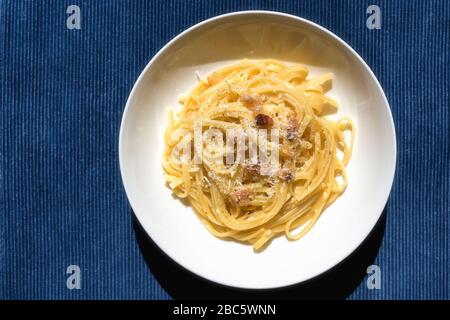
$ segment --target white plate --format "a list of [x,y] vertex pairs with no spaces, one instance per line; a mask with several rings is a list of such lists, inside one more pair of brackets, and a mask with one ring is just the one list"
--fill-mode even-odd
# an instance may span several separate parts
[[[120,168],[127,196],[139,221],[152,239],[165,253],[182,266],[200,276],[221,284],[243,288],[276,288],[302,282],[325,272],[343,260],[363,242],[377,222],[387,201],[393,180],[396,162],[396,142],[394,125],[388,102],[376,78],[364,61],[343,41],[326,29],[299,17],[275,12],[259,11],[248,11],[228,14],[209,19],[190,28],[179,35],[162,48],[146,67],[135,84],[127,103],[122,120],[119,145]],[[283,236],[277,238],[261,253],[254,253],[251,246],[217,239],[208,232],[189,207],[176,200],[165,185],[161,163],[163,148],[163,135],[167,121],[167,108],[178,107],[177,96],[189,92],[197,82],[195,72],[205,75],[218,67],[243,59],[272,58],[288,62],[302,63],[309,66],[312,74],[334,72],[335,78],[331,93],[340,103],[339,115],[347,115],[354,119],[356,126],[356,139],[353,154],[347,169],[349,184],[344,194],[326,210],[311,231],[299,241],[290,242]]]

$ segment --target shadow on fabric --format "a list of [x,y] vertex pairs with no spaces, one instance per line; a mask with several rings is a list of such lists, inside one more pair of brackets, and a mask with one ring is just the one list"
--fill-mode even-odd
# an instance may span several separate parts
[[365,278],[367,267],[372,264],[378,253],[384,235],[387,211],[386,206],[377,224],[370,234],[355,252],[335,267],[320,276],[299,284],[277,289],[265,290],[246,290],[229,287],[217,284],[199,277],[177,264],[163,252],[157,246],[146,233],[133,213],[133,224],[138,245],[149,269],[160,284],[173,299],[202,299],[206,300],[221,299],[346,299]]

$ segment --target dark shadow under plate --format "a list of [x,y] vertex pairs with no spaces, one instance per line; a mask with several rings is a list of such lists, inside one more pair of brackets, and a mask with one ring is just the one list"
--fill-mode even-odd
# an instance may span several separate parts
[[292,286],[268,290],[244,290],[220,285],[204,279],[187,270],[176,263],[158,248],[139,223],[132,211],[133,224],[137,241],[142,254],[151,272],[168,294],[175,299],[344,299],[350,295],[365,277],[367,267],[372,264],[378,253],[383,237],[385,228],[387,211],[386,206],[376,226],[362,244],[346,259],[330,270],[310,280]]

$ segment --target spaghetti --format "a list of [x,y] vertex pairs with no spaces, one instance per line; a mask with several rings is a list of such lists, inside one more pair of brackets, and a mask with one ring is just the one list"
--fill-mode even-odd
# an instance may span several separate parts
[[[165,133],[165,149],[163,159],[165,178],[169,186],[178,197],[187,199],[201,221],[211,233],[220,238],[230,238],[253,245],[254,250],[262,250],[274,236],[284,233],[290,241],[300,239],[313,227],[323,211],[343,193],[347,185],[345,169],[351,156],[355,134],[353,122],[347,116],[333,122],[325,116],[337,110],[337,103],[325,94],[331,87],[332,73],[308,79],[308,70],[304,65],[286,64],[276,60],[244,60],[214,72],[200,82],[187,96],[180,99],[182,107],[178,113],[169,112],[169,123]],[[233,129],[254,130],[267,130],[267,135],[259,135],[268,151],[278,155],[277,162],[268,166],[260,160],[239,158],[237,147],[223,147],[221,143],[206,146],[206,141],[196,141],[195,134],[205,135],[206,131],[213,128],[225,134]],[[182,141],[201,148],[200,155],[205,156],[208,150],[216,155],[216,159],[224,160],[231,153],[235,160],[232,164],[221,161],[209,161],[195,162],[188,149],[181,153],[174,152]],[[241,132],[240,137],[245,136],[244,142],[250,142],[250,138]],[[242,154],[249,156],[248,145]],[[272,135],[278,131],[278,141]],[[202,128],[196,128],[196,123],[201,123]]]

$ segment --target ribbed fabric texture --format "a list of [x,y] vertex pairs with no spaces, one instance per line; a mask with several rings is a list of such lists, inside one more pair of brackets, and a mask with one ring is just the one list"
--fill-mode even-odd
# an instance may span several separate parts
[[[319,23],[347,41],[367,62],[379,79],[390,102],[396,126],[398,143],[398,166],[389,206],[384,239],[375,263],[382,269],[381,290],[368,290],[364,281],[349,299],[449,299],[449,186],[450,182],[449,125],[449,77],[450,1],[330,1],[322,0],[286,1],[146,1],[84,1],[78,0],[32,1],[0,0],[0,297],[5,299],[165,299],[170,297],[160,286],[144,262],[135,239],[129,206],[122,186],[118,163],[118,136],[121,117],[129,92],[141,71],[154,54],[170,39],[186,28],[204,19],[227,12],[250,9],[266,9],[294,14]],[[366,9],[371,4],[379,5],[382,12],[382,29],[372,31],[366,28]],[[82,290],[66,289],[66,267],[72,264],[79,265],[82,272]],[[67,7],[73,3],[81,8],[81,30],[66,29]]]

